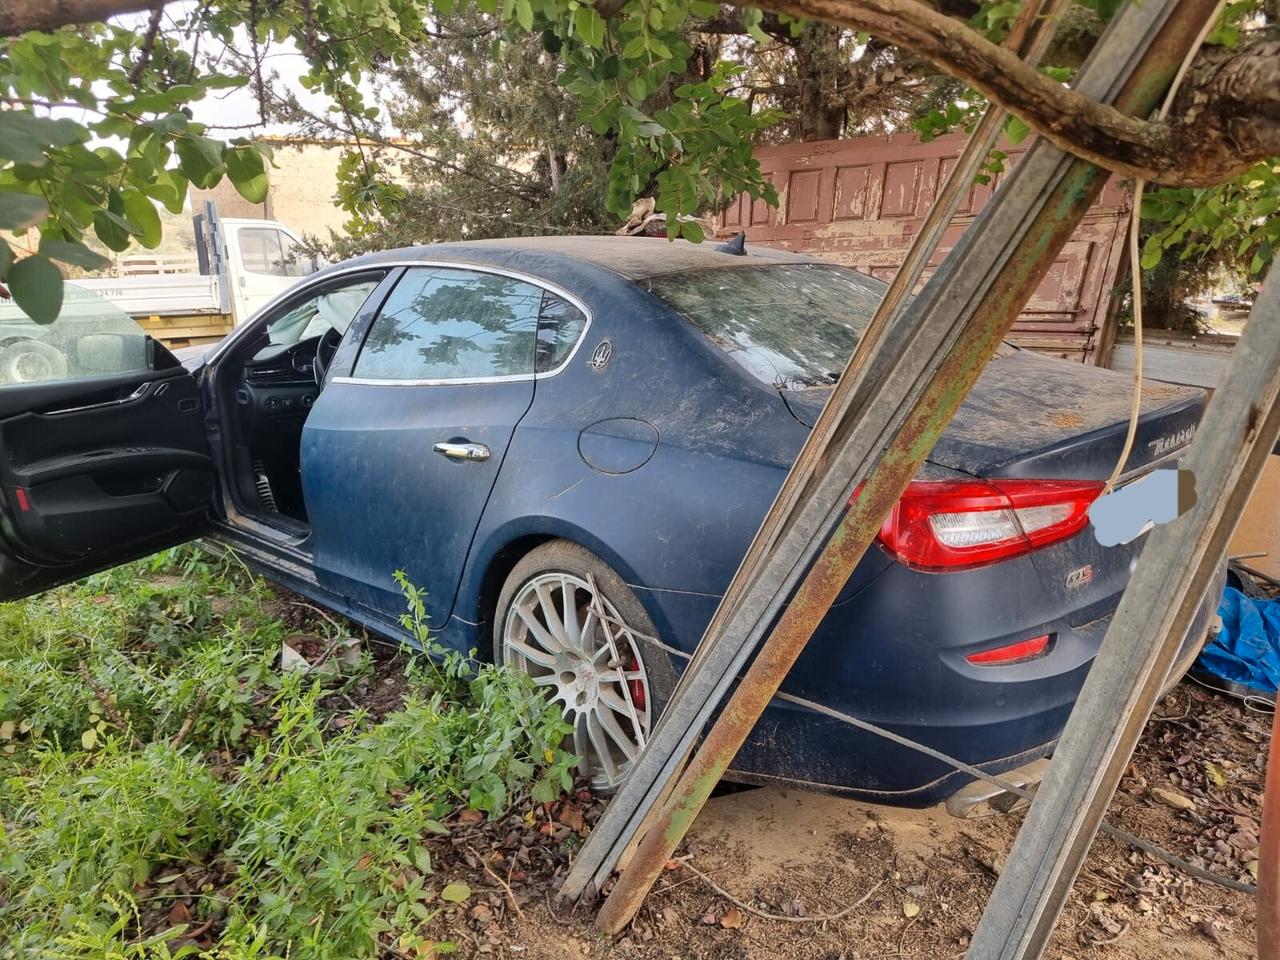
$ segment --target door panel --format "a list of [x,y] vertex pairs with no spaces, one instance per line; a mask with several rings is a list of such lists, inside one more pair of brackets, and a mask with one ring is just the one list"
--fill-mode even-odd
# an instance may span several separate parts
[[[438,629],[447,621],[470,544],[515,427],[532,401],[533,381],[425,386],[350,383],[338,379],[326,386],[305,424],[302,446],[302,471],[305,501],[311,522],[316,576],[323,585],[393,618],[406,610],[404,599],[392,578],[395,570],[404,570],[414,584],[427,590],[427,611],[432,625]],[[433,451],[438,442],[484,444],[490,456],[483,460],[455,459]]]
[[196,536],[205,524],[212,490],[213,467],[205,439],[202,406],[194,379],[162,348],[147,339],[128,317],[95,296],[96,304],[74,300],[54,324],[40,331],[44,342],[66,351],[67,363],[42,369],[61,379],[0,384],[0,598],[15,599]]
[[543,299],[542,288],[508,275],[449,266],[407,268],[366,331],[348,331],[364,338],[350,370],[339,370],[320,395],[305,425],[302,443],[302,487],[311,524],[315,572],[321,583],[393,619],[406,608],[392,575],[400,569],[425,592],[431,626],[442,629],[450,614],[470,545],[515,428],[533,401],[537,322]]

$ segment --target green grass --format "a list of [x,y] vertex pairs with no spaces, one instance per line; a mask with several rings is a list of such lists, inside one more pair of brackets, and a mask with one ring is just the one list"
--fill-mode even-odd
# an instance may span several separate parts
[[[183,548],[0,610],[0,958],[68,957],[159,958],[203,954],[226,959],[279,957],[345,960],[427,948],[424,930],[437,911],[428,843],[449,813],[464,806],[498,816],[526,791],[547,802],[571,785],[572,758],[558,748],[568,728],[525,677],[436,649],[423,621],[421,593],[405,580],[407,632],[437,657],[404,657],[404,703],[380,719],[352,702],[373,668],[370,656],[334,675],[280,673],[276,661],[287,628],[279,616],[291,608],[230,560]],[[342,628],[319,618],[307,626],[328,644],[340,641]]]

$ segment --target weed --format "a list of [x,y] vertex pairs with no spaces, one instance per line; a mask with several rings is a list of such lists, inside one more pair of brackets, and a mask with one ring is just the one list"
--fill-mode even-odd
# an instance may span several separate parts
[[225,562],[187,548],[133,564],[42,597],[0,607],[0,807],[0,957],[98,957],[122,960],[174,960],[195,952],[188,931],[199,930],[200,955],[226,960],[346,960],[429,947],[422,929],[436,914],[429,843],[458,806],[500,816],[526,789],[545,802],[571,786],[574,758],[559,748],[569,728],[525,676],[442,650],[428,631],[422,592],[397,573],[406,600],[405,631],[421,652],[407,659],[405,703],[376,723],[360,708],[338,715],[335,692],[353,690],[354,677],[281,672],[274,666],[286,628],[271,614],[272,592]]

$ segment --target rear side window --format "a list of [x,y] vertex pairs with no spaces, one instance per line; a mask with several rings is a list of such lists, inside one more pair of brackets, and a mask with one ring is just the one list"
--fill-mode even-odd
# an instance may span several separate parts
[[535,345],[543,292],[539,287],[512,278],[458,268],[420,267],[409,269],[394,289],[371,326],[352,373],[357,378],[387,380],[470,380],[532,375],[534,371]]
[[838,379],[884,294],[883,283],[848,269],[820,264],[774,264],[699,270],[655,277],[646,282],[646,288],[683,315],[713,342],[758,379],[782,390],[832,385]]
[[537,334],[536,363],[536,372],[543,373],[556,369],[568,358],[586,326],[586,316],[576,307],[558,295],[546,291],[543,299]]

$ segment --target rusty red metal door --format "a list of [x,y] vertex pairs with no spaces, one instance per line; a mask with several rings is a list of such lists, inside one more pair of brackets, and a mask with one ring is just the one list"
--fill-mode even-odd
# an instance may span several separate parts
[[[924,144],[913,134],[799,143],[757,148],[754,154],[779,193],[779,208],[738,196],[718,218],[721,233],[745,230],[749,241],[818,255],[888,280],[897,270],[939,187],[964,145],[964,135],[949,135]],[[1128,192],[1111,182],[1068,242],[1016,323],[1010,339],[1020,345],[1065,358],[1094,363],[1110,309],[1123,251],[1128,204]],[[932,261],[939,263],[990,197],[1003,173],[987,185],[973,184]],[[1010,167],[1026,152],[1029,141],[1016,147],[1002,144]]]

